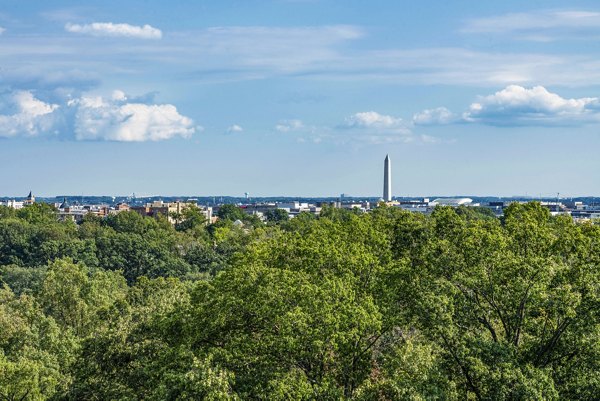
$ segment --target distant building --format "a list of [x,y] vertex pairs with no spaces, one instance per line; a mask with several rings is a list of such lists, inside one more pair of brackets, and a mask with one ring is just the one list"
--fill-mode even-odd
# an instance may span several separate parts
[[197,207],[204,215],[208,223],[212,221],[212,207],[199,207],[196,203],[182,202],[179,201],[175,202],[163,202],[161,199],[147,204],[144,206],[134,206],[130,207],[130,210],[134,211],[143,216],[157,217],[160,215],[165,216],[171,224],[175,224],[179,222],[180,218],[176,216],[180,216],[187,207]]
[[290,218],[294,217],[303,212],[309,213],[317,215],[321,213],[321,207],[316,206],[312,204],[305,202],[293,201],[291,202],[287,202],[277,203],[277,208],[287,211]]
[[439,198],[430,202],[430,206],[452,206],[450,207],[467,206],[472,205],[473,200],[470,198]]
[[61,209],[66,209],[70,208],[70,205],[67,200],[65,196],[63,199],[63,201],[59,206],[58,208]]
[[559,201],[541,201],[540,203],[542,207],[548,208],[553,215],[556,214],[560,214],[564,213],[567,209],[565,205],[563,205],[563,203]]
[[492,211],[497,217],[502,216],[504,212],[504,208],[506,208],[510,203],[511,202],[497,201],[490,201],[487,205],[483,205],[483,207],[488,209]]
[[122,203],[118,203],[115,207],[115,211],[119,212],[124,211],[128,211],[130,210],[130,206],[128,204],[121,202]]
[[262,220],[265,220],[264,216],[266,212],[276,209],[277,205],[273,202],[266,202],[264,203],[258,203],[241,206],[241,208],[246,214],[258,217]]
[[365,211],[369,210],[370,206],[369,202],[364,203],[362,202],[348,202],[346,203],[340,203],[339,208],[350,210],[354,210],[354,209],[358,210],[362,212],[367,212]]
[[565,201],[563,203],[566,208],[574,210],[584,210],[586,209],[586,205],[581,201]]
[[432,209],[430,206],[429,198],[419,198],[421,199],[402,200],[392,204],[392,206],[399,208],[406,211],[422,213],[429,213]]
[[[58,216],[59,220],[64,221],[73,221],[77,223],[81,222],[87,214],[91,213],[91,209],[90,206],[72,206],[68,201],[66,197],[64,197],[60,205],[57,206],[58,212]],[[98,214],[97,212],[93,214]]]
[[22,201],[17,201],[13,199],[14,200],[0,201],[0,206],[4,206],[9,207],[15,209],[19,209],[23,208],[24,204],[24,202]]
[[35,196],[32,195],[32,191],[30,191],[26,199],[23,203],[24,206],[33,205],[31,204],[35,203]]
[[289,202],[277,203],[277,208],[282,209],[286,209],[290,211],[295,210],[299,212],[302,211],[308,211],[309,209],[309,204],[305,202],[293,201]]

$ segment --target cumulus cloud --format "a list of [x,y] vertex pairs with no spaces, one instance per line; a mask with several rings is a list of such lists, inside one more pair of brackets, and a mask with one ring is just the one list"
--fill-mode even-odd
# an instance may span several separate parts
[[29,91],[15,91],[7,97],[3,103],[5,112],[0,115],[0,136],[6,137],[25,136],[33,136],[46,134],[59,135],[80,140],[139,141],[156,141],[179,137],[188,138],[197,130],[201,130],[201,127],[195,127],[191,119],[180,114],[172,104],[146,104],[117,90],[109,98],[84,96],[72,98],[60,105],[45,102],[37,98]]
[[115,90],[112,92],[111,99],[114,101],[118,101],[116,102],[122,101],[126,101],[127,99],[127,95],[121,90]]
[[463,119],[468,122],[479,122],[491,124],[506,124],[510,125],[517,124],[576,123],[590,121],[590,119],[597,119],[600,103],[597,97],[574,98],[568,99],[549,91],[540,85],[529,89],[516,85],[510,85],[504,89],[488,96],[483,97],[477,102],[471,104],[468,111],[463,114]]
[[530,125],[570,125],[594,122],[600,122],[600,101],[597,97],[565,98],[549,91],[542,86],[527,88],[517,85],[510,85],[505,88],[490,95],[481,97],[470,105],[468,109],[459,117],[443,107],[424,111],[415,115],[413,119],[415,124],[424,125],[439,125],[455,123],[477,123],[501,126]]
[[227,133],[238,133],[243,132],[243,127],[242,127],[239,125],[235,124],[230,126],[227,128]]
[[162,36],[162,31],[147,24],[142,26],[136,26],[124,23],[96,22],[95,23],[79,25],[81,24],[66,23],[65,30],[69,32],[101,37],[124,37],[144,39],[160,39]]
[[7,102],[14,111],[10,114],[0,114],[0,136],[4,137],[25,136],[35,136],[50,131],[55,121],[53,113],[60,107],[58,105],[47,103],[35,97],[31,91],[16,91],[10,96]]
[[449,124],[457,121],[458,117],[448,109],[445,107],[439,107],[432,109],[427,109],[413,116],[413,123],[416,125],[438,125]]
[[1,35],[7,30],[5,28],[1,27],[0,28],[0,35]]
[[373,111],[369,111],[367,112],[359,112],[354,114],[346,119],[346,124],[348,127],[359,128],[381,128],[385,129],[392,128],[396,128],[402,126],[402,119],[387,115],[383,115]]
[[122,91],[115,91],[111,99],[105,99],[101,97],[84,97],[70,102],[70,106],[76,108],[74,127],[75,137],[79,140],[106,140],[132,142],[164,140],[179,136],[185,138],[191,137],[195,130],[192,119],[179,114],[175,106],[168,104],[159,105],[155,104],[131,103],[127,102],[127,97]]
[[279,132],[284,133],[296,131],[303,129],[305,127],[302,121],[297,119],[293,119],[291,120],[282,120],[275,126],[275,130]]

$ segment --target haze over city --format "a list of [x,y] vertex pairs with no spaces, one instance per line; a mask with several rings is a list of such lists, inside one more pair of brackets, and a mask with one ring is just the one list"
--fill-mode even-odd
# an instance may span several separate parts
[[593,1],[491,2],[302,1],[204,1],[200,2],[108,1],[0,2],[0,162],[0,196],[24,196],[32,189],[36,195],[81,194],[94,195],[159,194],[285,196],[338,196],[341,192],[357,196],[381,196],[382,160],[389,153],[394,165],[393,196],[478,195],[584,196],[600,194],[599,162],[600,58],[600,7]]

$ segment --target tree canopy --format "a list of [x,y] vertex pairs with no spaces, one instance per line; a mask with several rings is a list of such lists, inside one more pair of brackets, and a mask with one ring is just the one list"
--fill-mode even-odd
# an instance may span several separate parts
[[[44,206],[16,212],[0,207],[0,400],[290,400],[595,400],[600,392],[600,227],[591,223],[576,224],[566,216],[554,217],[538,203],[510,205],[501,220],[477,209],[439,207],[429,216],[382,206],[368,213],[327,208],[319,218],[301,214],[290,220],[273,215],[265,225],[248,217],[236,206],[226,206],[218,223],[209,224],[191,210],[174,227],[165,219],[154,219],[126,211],[104,219],[87,217],[79,224],[57,221],[54,210]],[[241,211],[244,227],[233,224]]]

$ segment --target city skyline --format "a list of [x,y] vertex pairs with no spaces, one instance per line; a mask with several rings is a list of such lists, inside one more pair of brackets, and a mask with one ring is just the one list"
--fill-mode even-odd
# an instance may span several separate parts
[[214,194],[236,196],[335,196],[345,192],[359,197],[381,195],[381,158],[388,153],[395,162],[393,196],[441,195],[507,196],[568,197],[600,195],[599,160],[595,151],[600,145],[600,51],[594,41],[600,30],[600,7],[593,1],[562,2],[481,4],[463,1],[420,4],[388,1],[371,2],[314,0],[302,1],[237,1],[168,5],[157,1],[95,2],[54,1],[46,3],[4,2],[0,20],[0,159],[4,173],[0,175],[0,196],[22,197],[32,190],[39,196],[62,194]]

